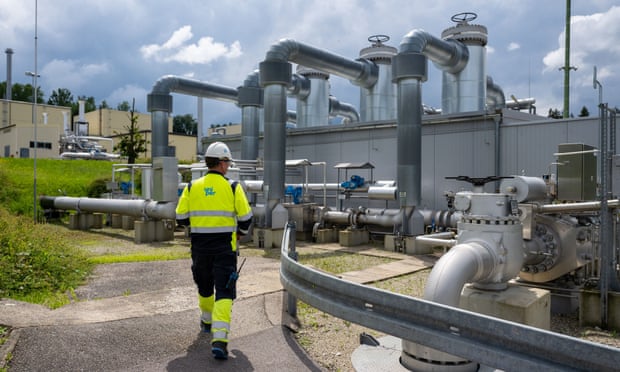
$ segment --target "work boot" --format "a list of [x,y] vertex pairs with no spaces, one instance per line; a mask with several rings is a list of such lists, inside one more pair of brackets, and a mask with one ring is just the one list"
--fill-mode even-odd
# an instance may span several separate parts
[[203,333],[211,333],[211,325],[210,323],[206,323],[201,320],[200,323],[200,328]]
[[215,359],[220,359],[224,360],[228,359],[227,343],[220,341],[216,341],[212,343],[212,352]]

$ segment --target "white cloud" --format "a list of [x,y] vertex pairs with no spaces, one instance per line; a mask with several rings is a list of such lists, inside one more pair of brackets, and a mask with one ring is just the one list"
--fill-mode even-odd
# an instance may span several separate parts
[[140,51],[144,59],[153,59],[158,62],[176,62],[190,64],[207,64],[221,58],[236,58],[242,55],[241,45],[239,41],[234,41],[230,46],[226,46],[224,43],[216,42],[214,38],[209,36],[200,38],[197,43],[187,44],[192,38],[191,26],[186,25],[175,31],[171,37],[163,45],[151,44],[140,47]]
[[106,99],[107,102],[110,107],[115,108],[120,103],[127,101],[131,105],[133,100],[135,99],[136,108],[137,110],[141,107],[145,107],[145,98],[149,92],[148,92],[143,88],[132,84],[128,84],[124,86],[113,91]]
[[[601,60],[600,55],[606,56],[605,60],[612,61],[620,59],[620,47],[617,42],[620,35],[620,7],[615,6],[610,8],[607,12],[583,16],[573,16],[571,24],[571,65],[583,70],[590,70],[597,60]],[[565,34],[563,31],[558,37],[558,48],[547,53],[543,60],[545,67],[545,71],[555,70],[564,65],[564,54]]]
[[511,42],[508,46],[507,49],[508,51],[512,51],[517,50],[521,48],[520,44],[519,44],[515,42]]
[[62,60],[54,59],[43,67],[40,72],[41,77],[45,84],[53,89],[64,88],[71,90],[74,94],[78,94],[81,89],[95,83],[94,82],[102,78],[100,76],[106,74],[109,70],[107,63],[95,64],[82,64],[78,61],[72,60]]

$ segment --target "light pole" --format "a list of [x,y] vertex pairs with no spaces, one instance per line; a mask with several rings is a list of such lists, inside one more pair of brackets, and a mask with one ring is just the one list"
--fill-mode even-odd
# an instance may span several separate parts
[[33,148],[34,146],[33,165],[34,174],[33,179],[33,206],[34,222],[37,223],[37,149],[38,147],[37,130],[37,78],[41,76],[31,71],[27,71],[24,75],[32,77],[32,84],[33,88],[32,99],[32,120],[34,128],[34,141]]
[[39,77],[37,67],[38,30],[38,0],[35,0],[35,18],[34,41],[34,72],[26,72],[26,76],[31,76],[33,81],[33,95],[32,118],[34,129],[34,151],[33,158],[34,156],[33,167],[34,172],[33,175],[33,218],[35,225],[37,222],[37,150],[38,146],[37,131],[37,115],[36,117],[37,109],[37,77]]

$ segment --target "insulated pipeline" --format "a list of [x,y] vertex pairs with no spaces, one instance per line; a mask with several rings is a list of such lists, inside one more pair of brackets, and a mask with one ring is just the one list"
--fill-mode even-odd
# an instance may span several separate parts
[[110,213],[138,217],[146,217],[156,219],[167,219],[174,220],[176,217],[176,202],[161,202],[150,200],[131,200],[109,199],[87,198],[63,197],[53,197],[45,196],[40,198],[40,203],[43,208],[49,209],[74,210],[79,212],[102,213]]

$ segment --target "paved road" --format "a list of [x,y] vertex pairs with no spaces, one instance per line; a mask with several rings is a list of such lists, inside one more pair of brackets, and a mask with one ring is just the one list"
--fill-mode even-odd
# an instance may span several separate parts
[[9,300],[0,300],[0,323],[14,328],[8,342],[1,346],[1,358],[10,353],[11,359],[8,367],[11,372],[30,371],[187,371],[216,369],[222,371],[322,371],[294,340],[288,327],[295,323],[282,309],[284,293],[279,280],[279,261],[248,256],[238,287],[238,298],[234,304],[229,349],[230,355],[227,361],[214,360],[210,351],[210,336],[199,332],[196,293],[191,277],[190,260],[99,265],[89,284],[76,290],[78,301],[56,310],[50,310],[41,306]]

